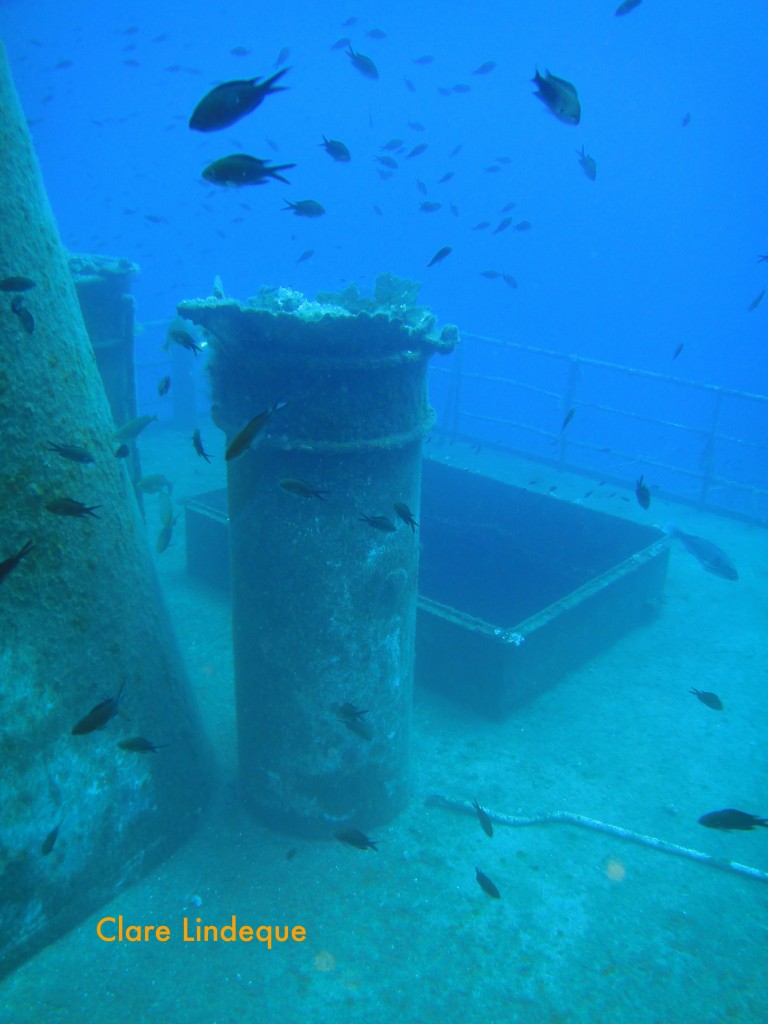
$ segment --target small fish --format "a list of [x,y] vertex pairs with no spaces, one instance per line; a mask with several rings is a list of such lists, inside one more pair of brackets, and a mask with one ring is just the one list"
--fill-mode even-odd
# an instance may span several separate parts
[[748,312],[754,311],[760,304],[765,294],[766,290],[764,288],[752,301],[748,307]]
[[167,375],[161,378],[157,383],[157,392],[160,397],[165,396],[169,391],[171,384],[171,377]]
[[426,127],[423,123],[419,122],[408,122],[408,126],[411,130],[421,132],[426,131]]
[[143,477],[136,482],[136,487],[146,494],[155,494],[159,493],[163,490],[167,490],[170,494],[173,489],[173,482],[162,474],[152,474]]
[[379,841],[372,840],[359,830],[352,828],[337,832],[335,836],[339,841],[361,850],[365,850],[370,849],[376,851]]
[[123,750],[140,753],[154,753],[168,745],[164,744],[157,745],[140,736],[137,736],[118,741],[117,746]]
[[157,536],[156,545],[156,550],[158,554],[163,553],[169,546],[171,542],[174,528],[179,517],[178,514],[165,522]]
[[370,516],[362,513],[358,521],[366,522],[369,526],[382,532],[396,532],[397,528],[393,522],[387,517],[382,515],[376,516]]
[[501,220],[493,232],[494,236],[495,235],[502,232],[509,228],[512,223],[513,219],[510,215]]
[[283,47],[279,52],[275,62],[274,67],[277,68],[281,67],[287,60],[290,55],[290,51],[289,47]]
[[395,170],[399,168],[399,165],[395,159],[386,154],[382,156],[376,155],[375,158],[377,162],[390,169]]
[[174,512],[172,499],[169,490],[161,490],[158,494],[158,508],[160,519],[163,525],[167,525],[174,519]]
[[396,513],[401,518],[403,522],[410,526],[414,533],[419,524],[415,520],[413,515],[407,504],[400,502],[396,502],[393,507]]
[[575,414],[575,408],[570,408],[565,415],[562,422],[559,433],[562,434],[563,432],[572,420]]
[[287,478],[279,481],[279,486],[284,490],[289,493],[304,497],[313,497],[324,501],[324,496],[331,492],[319,489],[310,484],[298,479]]
[[271,165],[266,161],[240,152],[215,160],[202,171],[202,177],[210,183],[222,186],[241,187],[249,185],[260,185],[266,183],[270,178],[278,180],[286,184],[291,184],[280,172],[288,170],[296,166],[295,164]]
[[103,506],[100,505],[92,506],[87,506],[77,500],[66,498],[54,499],[46,504],[46,509],[51,512],[62,516],[83,518],[89,516],[99,519],[100,517],[96,515],[94,510]]
[[200,428],[196,428],[192,436],[192,441],[194,449],[198,456],[203,458],[206,462],[210,463],[212,457],[205,451],[201,436]]
[[36,282],[30,278],[23,276],[10,276],[0,280],[0,291],[5,292],[21,292],[26,291],[36,286]]
[[581,151],[576,151],[577,155],[579,159],[579,163],[588,179],[592,181],[596,181],[596,161],[588,154],[585,151],[584,145],[582,145]]
[[342,141],[331,139],[327,139],[323,134],[323,141],[320,145],[332,159],[338,162],[347,162],[351,161],[351,154],[347,146]]
[[286,402],[278,402],[269,409],[259,413],[249,421],[227,446],[225,454],[225,462],[238,457],[246,451],[259,433],[267,426],[275,412],[285,407]]
[[511,275],[507,273],[502,273],[502,279],[507,286],[513,289],[517,289],[518,285],[517,280]]
[[31,551],[34,546],[33,541],[28,541],[20,550],[13,555],[0,562],[0,583],[2,583],[18,565],[23,558]]
[[189,121],[189,128],[201,132],[216,131],[230,126],[256,109],[269,94],[287,88],[276,84],[289,69],[284,68],[263,82],[257,77],[246,80],[236,80],[223,83],[217,86],[204,96],[194,109]]
[[681,127],[685,128],[690,124],[691,120],[691,112],[686,112],[681,121]]
[[54,452],[67,460],[83,464],[87,464],[95,462],[94,456],[89,451],[82,447],[74,445],[59,444],[55,442],[49,441],[48,451]]
[[347,49],[347,53],[353,66],[365,77],[372,79],[379,79],[379,73],[375,63],[368,57],[354,50],[350,44]]
[[476,879],[483,891],[493,898],[500,899],[500,894],[498,889],[491,879],[478,868],[476,866]]
[[347,37],[342,37],[335,42],[330,48],[332,51],[336,51],[344,49],[350,46],[350,39]]
[[230,50],[230,55],[238,57],[244,57],[250,55],[252,51],[246,47],[242,46],[236,46]]
[[636,481],[635,490],[635,494],[639,505],[644,509],[648,509],[651,502],[651,494],[649,488],[645,485],[643,475]]
[[541,77],[537,68],[533,81],[537,87],[535,94],[557,119],[566,124],[573,125],[578,125],[580,121],[581,111],[576,88],[568,81],[553,75],[547,69],[545,77]]
[[195,356],[203,350],[197,342],[188,329],[185,321],[180,318],[176,318],[171,323],[168,328],[166,336],[166,340],[163,346],[164,351],[170,352],[171,346],[175,344],[188,351],[192,351]]
[[425,54],[413,60],[413,63],[421,66],[425,66],[432,63],[435,59],[433,55]]
[[126,458],[130,453],[130,447],[126,444],[122,444],[114,451],[114,458]]
[[302,263],[310,259],[314,255],[315,251],[314,249],[308,249],[303,252],[295,262],[298,264]]
[[516,224],[513,230],[518,232],[531,230],[533,226],[531,222],[526,220],[522,220]]
[[403,144],[403,140],[399,138],[393,138],[387,142],[387,143],[380,147],[381,150],[386,151],[393,151],[399,149]]
[[447,172],[438,180],[438,184],[445,183],[449,181],[455,176],[455,172]]
[[325,209],[319,202],[309,199],[293,202],[285,200],[287,205],[282,209],[289,210],[295,215],[310,218],[314,218],[319,217],[325,214]]
[[366,37],[377,40],[382,40],[387,38],[387,33],[379,28],[374,28],[366,32]]
[[53,850],[56,844],[59,834],[61,826],[63,825],[64,819],[62,819],[48,834],[41,845],[40,852],[43,856],[48,856]]
[[124,682],[116,695],[101,702],[94,707],[72,727],[71,735],[83,735],[104,728],[108,723],[118,712],[124,688]]
[[682,352],[684,348],[684,343],[680,342],[676,347],[673,353],[672,357],[672,361],[676,360]]
[[422,154],[427,150],[428,146],[426,143],[418,143],[406,154],[406,158],[413,158],[418,156]]
[[722,711],[724,707],[721,700],[715,693],[707,691],[701,691],[695,688],[691,688],[688,692],[696,697],[700,701],[708,707],[714,710]]
[[626,15],[639,6],[642,0],[624,0],[615,11],[614,13],[617,18]]
[[373,732],[370,725],[365,718],[369,711],[358,708],[349,702],[345,703],[335,708],[337,719],[345,725],[347,729],[368,742],[373,739]]
[[481,221],[472,228],[473,231],[486,230],[490,225],[490,221]]
[[496,279],[501,277],[501,272],[494,270],[487,270],[485,271],[481,271],[480,276],[481,276],[487,279]]
[[158,420],[157,415],[143,415],[129,421],[117,429],[112,435],[114,440],[121,441],[131,440],[136,437],[151,423]]
[[484,62],[477,68],[471,73],[474,75],[484,75],[489,73],[494,70],[496,66],[496,62],[490,60]]
[[452,251],[452,246],[444,246],[436,252],[427,265],[428,268],[444,260]]
[[34,317],[26,306],[24,299],[21,295],[15,295],[11,302],[11,311],[15,314],[26,333],[30,334],[34,333],[35,325]]
[[489,837],[493,837],[493,825],[491,819],[487,813],[478,803],[476,799],[473,799],[473,805],[475,809],[478,820],[483,830]]
[[698,819],[699,823],[707,827],[720,830],[740,830],[747,831],[759,826],[768,828],[768,819],[758,817],[748,813],[733,809],[724,809],[719,811],[709,812]]
[[336,714],[340,721],[347,722],[353,720],[361,720],[364,716],[368,714],[368,710],[358,708],[349,701],[335,707]]
[[686,533],[672,524],[668,524],[663,528],[666,534],[681,541],[686,550],[695,557],[706,571],[726,579],[734,581],[739,579],[739,575],[734,564],[728,555],[714,544],[703,538]]
[[428,213],[435,212],[442,207],[442,203],[434,201],[424,201],[419,204],[419,211]]

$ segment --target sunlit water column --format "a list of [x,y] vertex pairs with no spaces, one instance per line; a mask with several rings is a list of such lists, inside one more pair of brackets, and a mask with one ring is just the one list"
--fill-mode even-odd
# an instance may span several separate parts
[[391,310],[373,315],[307,302],[298,294],[282,288],[264,308],[215,299],[182,303],[178,312],[209,331],[212,347],[213,417],[230,442],[257,413],[284,402],[248,451],[228,463],[234,644],[241,788],[246,803],[267,823],[308,834],[331,834],[344,826],[367,828],[393,817],[407,800],[419,536],[394,510],[397,502],[408,506],[418,522],[422,441],[434,421],[425,390],[429,356],[454,349],[458,332],[447,326],[438,337],[427,310]]

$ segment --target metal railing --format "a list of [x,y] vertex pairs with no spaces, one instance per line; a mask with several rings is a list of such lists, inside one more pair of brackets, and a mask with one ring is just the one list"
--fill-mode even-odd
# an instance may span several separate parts
[[430,397],[438,411],[437,440],[492,446],[569,471],[627,486],[642,476],[660,493],[703,509],[762,523],[768,522],[768,396],[691,381],[684,378],[472,334],[465,334],[450,363],[434,360],[430,373]]

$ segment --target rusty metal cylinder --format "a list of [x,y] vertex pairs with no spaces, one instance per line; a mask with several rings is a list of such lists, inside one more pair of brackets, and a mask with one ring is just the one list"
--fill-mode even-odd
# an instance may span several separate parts
[[296,293],[281,289],[266,308],[221,299],[182,303],[179,313],[208,330],[212,349],[213,417],[231,443],[243,426],[262,411],[275,409],[266,426],[244,453],[228,462],[234,645],[240,776],[243,799],[268,824],[305,834],[330,834],[345,827],[369,828],[392,818],[407,801],[419,541],[417,528],[398,515],[395,505],[408,506],[418,522],[422,440],[434,421],[425,390],[429,356],[455,347],[456,331],[447,327],[439,338],[426,311],[413,310],[410,324],[402,311],[358,312],[307,302]]

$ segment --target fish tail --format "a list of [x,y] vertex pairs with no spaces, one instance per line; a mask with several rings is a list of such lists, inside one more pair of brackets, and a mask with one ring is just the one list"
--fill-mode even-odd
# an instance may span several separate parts
[[267,92],[273,92],[287,89],[287,86],[278,86],[274,84],[285,74],[292,68],[287,67],[278,71],[264,82],[260,88],[264,89]]

